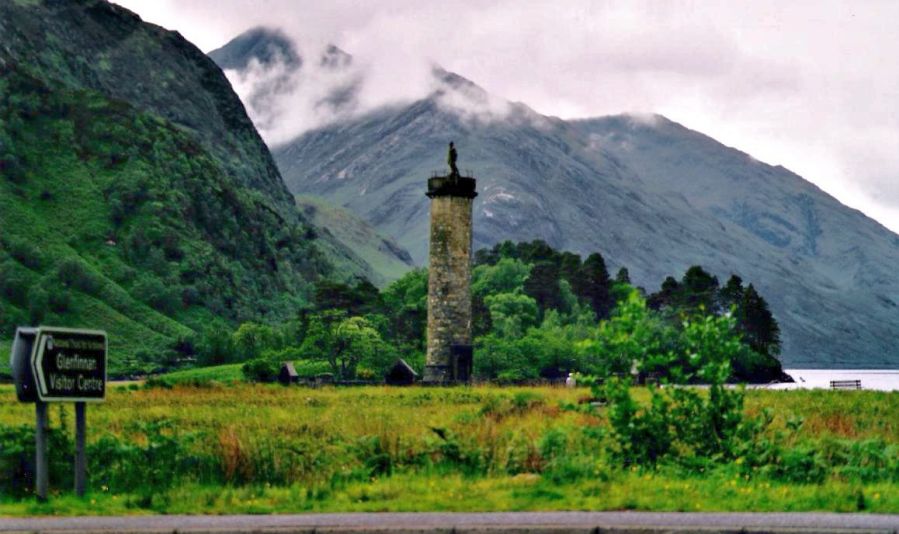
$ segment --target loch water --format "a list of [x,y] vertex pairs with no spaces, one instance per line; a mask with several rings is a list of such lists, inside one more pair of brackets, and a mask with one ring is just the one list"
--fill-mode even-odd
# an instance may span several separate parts
[[779,383],[761,386],[770,389],[814,389],[818,388],[831,389],[830,381],[855,380],[861,380],[861,389],[868,390],[891,391],[899,391],[899,369],[785,369],[784,371],[794,379],[795,383]]

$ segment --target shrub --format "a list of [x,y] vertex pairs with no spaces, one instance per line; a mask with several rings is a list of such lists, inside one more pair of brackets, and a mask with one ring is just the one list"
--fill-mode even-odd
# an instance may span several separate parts
[[49,292],[49,296],[48,303],[51,311],[58,313],[64,313],[69,310],[71,303],[71,294],[68,290],[61,288],[55,288]]
[[43,320],[49,308],[49,297],[47,291],[38,285],[30,287],[27,295],[28,311],[31,324],[38,324]]
[[243,364],[241,370],[246,380],[252,382],[271,382],[276,381],[280,368],[279,364],[272,360],[264,358],[256,358]]
[[[35,456],[35,431],[33,425],[9,426],[0,424],[0,494],[21,497],[29,494],[33,491],[35,478],[34,460]],[[60,428],[48,427],[48,452],[49,481],[51,488],[69,488],[71,483],[71,452],[73,448],[72,440],[64,429],[64,424]]]
[[153,308],[162,313],[169,315],[173,314],[177,309],[181,301],[177,288],[172,288],[164,284],[158,278],[152,277],[144,277],[136,283],[131,292],[137,299],[149,305]]
[[198,454],[191,446],[195,440],[195,435],[179,433],[172,422],[164,420],[145,422],[137,422],[125,430],[128,435],[125,439],[107,434],[88,447],[88,456],[91,461],[90,469],[93,483],[104,485],[114,492],[133,491],[148,496],[171,487],[187,476],[213,473],[214,462],[207,456]]
[[4,297],[13,304],[23,307],[27,304],[27,292],[30,285],[30,278],[26,269],[16,262],[8,259],[0,263],[0,296]]
[[[654,465],[665,456],[676,453],[681,459],[697,460],[728,460],[736,457],[738,451],[746,448],[765,427],[761,422],[745,419],[743,413],[743,390],[724,387],[731,371],[730,362],[734,355],[746,350],[735,333],[733,318],[706,316],[685,322],[677,352],[671,351],[657,355],[649,362],[653,369],[665,368],[668,374],[660,379],[667,387],[650,387],[651,400],[648,406],[640,407],[631,396],[629,384],[617,379],[609,380],[601,386],[593,382],[594,395],[608,399],[613,441],[610,451],[627,464]],[[703,391],[671,384],[697,382],[708,384],[708,391]]]
[[87,294],[96,295],[99,290],[101,285],[94,275],[84,264],[80,259],[70,257],[63,260],[57,265],[57,274],[60,281],[64,286],[77,289]]
[[39,250],[27,240],[21,239],[12,239],[10,242],[5,244],[5,248],[9,251],[10,256],[29,269],[37,271],[41,269],[42,263],[42,259]]

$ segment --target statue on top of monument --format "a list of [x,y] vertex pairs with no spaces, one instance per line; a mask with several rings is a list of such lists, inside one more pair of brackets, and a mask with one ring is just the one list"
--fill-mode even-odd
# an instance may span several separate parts
[[459,173],[458,169],[456,165],[457,157],[457,152],[452,141],[449,144],[448,156],[447,157],[447,162],[450,168],[452,177],[458,177]]

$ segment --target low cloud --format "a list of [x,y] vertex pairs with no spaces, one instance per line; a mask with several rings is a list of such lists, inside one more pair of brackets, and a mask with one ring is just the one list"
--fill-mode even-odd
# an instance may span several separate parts
[[291,61],[282,54],[276,51],[269,60],[263,63],[254,57],[244,69],[228,69],[224,71],[235,90],[244,102],[249,114],[260,133],[269,145],[273,146],[289,141],[302,132],[351,115],[358,107],[357,94],[362,78],[361,73],[353,66],[351,57],[333,46],[327,46],[322,50],[308,58],[299,50],[300,57],[305,57],[301,64]]
[[[474,81],[498,99],[484,107],[457,93],[444,98],[444,104],[479,119],[503,112],[505,99],[525,103],[541,114],[575,118],[630,112],[659,113],[745,151],[764,162],[786,166],[853,207],[861,209],[899,232],[899,164],[895,159],[899,126],[899,35],[893,24],[899,17],[899,3],[821,1],[812,3],[763,0],[747,3],[721,2],[614,2],[575,0],[568,2],[498,0],[488,3],[471,0],[358,2],[354,0],[267,0],[222,2],[218,0],[120,0],[148,20],[179,31],[205,50],[214,49],[252,26],[278,26],[298,42],[302,51],[316,52],[330,41],[353,55],[356,74],[364,79],[356,94],[355,113],[426,96],[435,90],[430,66],[436,64]],[[315,104],[337,80],[310,72],[308,77],[291,81],[292,100],[277,104],[284,123],[261,126],[267,138],[277,143],[335,117]],[[257,79],[233,80],[240,91]]]

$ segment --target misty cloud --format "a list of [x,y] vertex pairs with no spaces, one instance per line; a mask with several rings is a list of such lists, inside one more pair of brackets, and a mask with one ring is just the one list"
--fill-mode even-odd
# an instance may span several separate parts
[[[382,2],[275,0],[221,2],[210,0],[119,1],[148,20],[179,31],[206,51],[217,47],[251,27],[260,25],[280,27],[298,43],[301,52],[319,54],[330,42],[353,55],[353,73],[361,79],[352,114],[422,97],[435,91],[431,67],[436,64],[476,82],[495,100],[480,111],[462,91],[445,96],[444,104],[483,119],[509,108],[506,100],[525,103],[541,114],[575,118],[630,112],[659,113],[742,150],[767,163],[784,165],[840,199],[899,231],[899,160],[899,34],[893,26],[899,18],[899,3],[879,2],[667,2],[611,2],[575,0],[566,3],[458,0],[425,3],[414,0],[386,0]],[[292,134],[334,119],[334,112],[317,105],[333,86],[348,80],[312,69],[291,79],[284,97],[272,110],[259,110],[262,131],[270,142],[284,141]],[[242,95],[277,74],[257,72],[255,77],[233,81]]]

